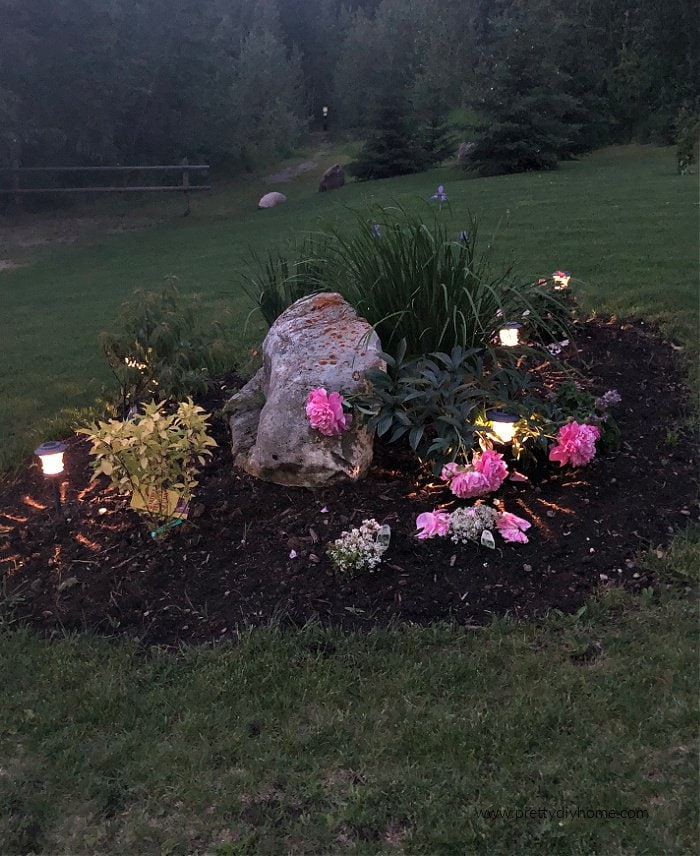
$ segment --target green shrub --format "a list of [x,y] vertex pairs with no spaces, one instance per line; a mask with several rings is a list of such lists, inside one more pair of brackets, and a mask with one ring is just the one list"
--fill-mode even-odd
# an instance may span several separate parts
[[102,351],[119,386],[119,404],[122,417],[142,402],[158,398],[162,400],[178,400],[188,395],[204,392],[210,386],[212,375],[224,369],[228,358],[228,346],[221,324],[214,324],[208,329],[202,329],[197,322],[198,301],[194,297],[182,295],[172,281],[163,290],[150,292],[136,291],[132,302],[125,305],[120,321],[120,333],[102,333],[101,338]]
[[179,404],[174,412],[166,413],[161,404],[151,403],[145,405],[142,413],[130,419],[102,421],[80,429],[77,433],[86,435],[92,444],[90,453],[93,457],[93,480],[102,475],[106,475],[121,495],[138,495],[142,505],[139,509],[156,532],[173,516],[167,492],[173,490],[184,502],[188,503],[197,484],[198,469],[212,453],[211,448],[217,443],[207,435],[208,415],[190,399]]

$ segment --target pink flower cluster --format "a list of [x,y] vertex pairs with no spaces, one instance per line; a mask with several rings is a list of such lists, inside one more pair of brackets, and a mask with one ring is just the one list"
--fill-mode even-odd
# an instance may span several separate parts
[[[450,514],[441,510],[435,510],[431,512],[425,512],[417,516],[416,526],[419,531],[417,537],[422,540],[438,536],[442,537],[449,533],[450,525]],[[498,512],[496,518],[496,527],[505,541],[516,543],[528,543],[528,538],[524,532],[532,526],[530,522],[509,512]]]
[[596,454],[595,443],[600,437],[600,430],[594,425],[572,422],[560,427],[558,434],[558,444],[549,451],[549,461],[558,461],[561,467],[568,463],[575,467],[587,465]]
[[481,496],[497,490],[509,474],[502,454],[491,450],[487,450],[482,453],[474,453],[471,464],[467,466],[459,465],[453,462],[444,466],[440,477],[449,483],[450,491],[459,498],[467,498]]
[[337,392],[328,393],[324,388],[314,388],[309,393],[306,405],[306,412],[311,428],[315,429],[326,436],[339,435],[347,428],[348,417],[343,413],[343,397]]

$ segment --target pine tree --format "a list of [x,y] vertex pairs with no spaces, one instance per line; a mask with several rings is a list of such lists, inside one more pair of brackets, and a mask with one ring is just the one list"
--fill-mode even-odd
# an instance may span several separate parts
[[547,55],[546,49],[526,31],[516,29],[507,47],[493,69],[490,85],[476,106],[482,118],[477,141],[468,163],[484,175],[490,175],[557,168],[560,156],[572,151],[579,134],[579,125],[571,121],[580,105],[567,91],[569,78]]
[[428,77],[422,77],[417,80],[414,88],[413,103],[418,126],[418,144],[421,150],[424,166],[426,168],[436,165],[455,154],[455,143],[447,120],[449,109],[441,90],[435,81]]
[[421,151],[409,129],[406,120],[406,102],[403,96],[395,92],[387,92],[378,98],[372,111],[372,132],[355,160],[348,166],[348,171],[360,181],[384,178],[418,172],[424,167]]

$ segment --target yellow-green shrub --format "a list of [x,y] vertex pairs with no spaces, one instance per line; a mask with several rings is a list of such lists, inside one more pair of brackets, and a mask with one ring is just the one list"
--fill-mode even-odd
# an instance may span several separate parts
[[143,412],[127,420],[100,421],[77,432],[88,436],[92,444],[90,453],[95,459],[93,463],[93,479],[105,474],[121,495],[140,494],[146,508],[139,509],[154,527],[162,524],[171,517],[167,505],[149,508],[145,499],[155,491],[157,496],[168,490],[176,491],[185,502],[189,501],[198,482],[198,470],[212,453],[211,447],[217,444],[207,433],[209,415],[189,398],[170,413],[164,412],[162,404],[152,403],[144,405]]

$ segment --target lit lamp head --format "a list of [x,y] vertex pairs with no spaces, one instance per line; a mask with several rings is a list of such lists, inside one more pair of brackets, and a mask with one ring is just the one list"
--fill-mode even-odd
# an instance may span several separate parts
[[67,445],[59,441],[49,441],[44,443],[35,450],[35,454],[39,457],[42,467],[43,475],[51,481],[53,485],[55,509],[58,516],[62,516],[61,500],[58,476],[63,473],[64,467],[63,454],[68,449]]
[[63,457],[64,453],[67,449],[67,445],[59,441],[48,441],[39,446],[34,452],[40,459],[44,476],[49,477],[60,475],[64,470],[64,464]]
[[522,329],[523,329],[521,324],[517,322],[510,322],[500,327],[498,333],[500,344],[506,347],[514,347],[520,344],[520,337]]
[[490,410],[485,413],[487,423],[496,437],[498,442],[504,444],[510,443],[513,439],[515,432],[515,425],[519,418],[517,415],[501,410]]
[[328,117],[329,109],[327,106],[323,106],[322,109],[322,114],[323,118],[327,118]]
[[555,290],[563,290],[568,287],[571,276],[568,271],[555,271],[552,275],[552,280],[554,284]]

